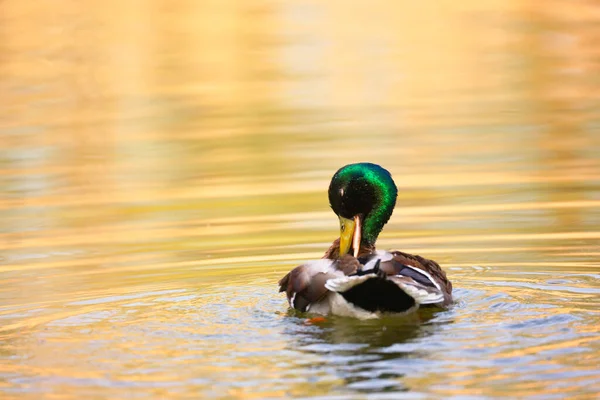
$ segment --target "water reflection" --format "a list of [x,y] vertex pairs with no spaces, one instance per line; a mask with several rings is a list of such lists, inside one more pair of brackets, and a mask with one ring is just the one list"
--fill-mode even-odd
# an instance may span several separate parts
[[[3,0],[0,23],[0,396],[122,397],[130,394],[148,398],[358,396],[370,391],[376,396],[469,397],[598,397],[599,304],[600,139],[598,43],[600,6],[591,1],[507,2],[401,2],[211,1],[72,1],[34,2]],[[337,222],[328,207],[326,189],[332,173],[345,163],[372,160],[391,170],[400,188],[398,207],[379,240],[380,248],[396,248],[434,258],[445,267],[457,289],[454,309],[413,320],[356,322],[333,318],[314,326],[286,313],[285,300],[276,293],[276,279],[302,261],[319,257],[336,235]]]
[[408,390],[401,379],[411,370],[415,361],[427,357],[428,349],[435,350],[435,345],[423,345],[434,332],[437,324],[429,323],[435,318],[435,312],[422,310],[418,313],[404,318],[384,318],[379,320],[359,321],[350,318],[328,317],[324,321],[314,322],[305,318],[291,318],[286,324],[285,334],[289,336],[290,349],[319,357],[322,361],[313,367],[333,373],[343,381],[335,390],[363,392],[395,392]]

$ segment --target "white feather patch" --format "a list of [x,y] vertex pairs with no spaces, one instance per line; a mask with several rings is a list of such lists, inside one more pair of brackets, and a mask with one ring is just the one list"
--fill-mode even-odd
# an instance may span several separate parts
[[378,249],[375,253],[376,255],[376,259],[380,259],[382,263],[383,262],[384,262],[392,260],[394,256],[393,254],[387,251],[379,250]]
[[410,296],[413,297],[418,304],[435,304],[440,303],[444,301],[444,297],[442,293],[436,290],[428,290],[421,287],[416,286],[402,282],[395,281],[396,284],[406,293]]
[[358,276],[355,275],[351,276],[345,276],[338,278],[330,279],[325,283],[325,287],[329,290],[333,292],[344,292],[364,282],[369,279],[376,277],[376,274],[366,274],[368,275]]
[[331,313],[335,315],[342,316],[357,318],[362,320],[379,318],[379,314],[370,312],[354,306],[354,305],[344,299],[343,296],[337,293],[331,293],[328,297],[328,301]]
[[373,269],[378,261],[379,259],[381,263],[389,261],[393,259],[393,254],[390,253],[386,251],[382,251],[378,250],[370,256],[369,261],[361,267],[361,270],[366,270]]
[[334,267],[333,269],[334,261],[327,259],[320,259],[318,260],[314,260],[307,262],[303,265],[308,268],[310,275],[315,275],[318,273],[324,273],[336,271]]
[[295,308],[295,303],[294,305],[295,298],[297,294],[296,292],[293,292],[293,294],[289,301],[290,306],[293,308]]

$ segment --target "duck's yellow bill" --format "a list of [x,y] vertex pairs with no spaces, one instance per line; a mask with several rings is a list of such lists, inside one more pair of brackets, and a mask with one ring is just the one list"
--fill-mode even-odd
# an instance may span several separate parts
[[354,217],[354,219],[349,219],[339,216],[340,226],[340,243],[339,256],[341,257],[348,253],[351,246],[353,246],[354,254],[355,258],[358,254],[358,251],[360,246],[361,236],[361,231],[360,220],[358,216]]

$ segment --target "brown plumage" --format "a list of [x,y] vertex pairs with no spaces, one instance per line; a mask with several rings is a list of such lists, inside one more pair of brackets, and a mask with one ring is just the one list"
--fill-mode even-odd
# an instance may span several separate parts
[[[323,271],[318,268],[311,268],[311,264],[304,264],[295,268],[283,277],[279,282],[279,292],[285,291],[291,306],[301,311],[306,311],[307,305],[320,301],[328,292],[325,285],[328,279],[339,277],[340,273],[347,276],[351,275],[356,273],[360,267],[360,262],[354,257],[350,255],[346,255],[340,259],[333,259],[331,263],[332,271]],[[294,298],[294,304],[291,303]]]

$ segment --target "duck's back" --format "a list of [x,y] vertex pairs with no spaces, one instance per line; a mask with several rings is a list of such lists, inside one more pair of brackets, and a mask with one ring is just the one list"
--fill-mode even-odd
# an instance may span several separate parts
[[[452,284],[444,271],[437,262],[423,257],[419,255],[415,255],[395,250],[393,251],[378,251],[374,248],[361,247],[358,253],[358,261],[363,266],[361,270],[368,270],[370,264],[380,259],[380,268],[389,276],[402,276],[409,277],[419,283],[429,287],[434,287],[440,290],[444,297],[443,305],[446,306],[452,303]],[[338,257],[339,251],[339,239],[336,239],[325,253],[323,258],[334,260]]]

